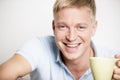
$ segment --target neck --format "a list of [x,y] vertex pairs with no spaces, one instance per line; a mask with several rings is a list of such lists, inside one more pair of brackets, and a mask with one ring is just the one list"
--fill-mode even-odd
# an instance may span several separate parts
[[[63,63],[64,62],[66,66],[73,66],[74,67],[75,65],[75,70],[77,65],[79,69],[80,68],[82,67],[83,69],[85,65],[86,67],[86,64],[89,64],[89,57],[95,56],[94,55],[94,53],[92,48],[91,47],[87,50],[86,51],[86,52],[82,54],[84,55],[82,55],[78,58],[74,60],[63,59]],[[79,67],[79,66],[80,66],[81,67]]]
[[89,66],[89,57],[94,56],[93,49],[91,47],[80,57],[78,58],[80,59],[72,60],[64,60],[65,64],[73,75],[75,76],[76,80],[80,78],[89,68],[90,64]]

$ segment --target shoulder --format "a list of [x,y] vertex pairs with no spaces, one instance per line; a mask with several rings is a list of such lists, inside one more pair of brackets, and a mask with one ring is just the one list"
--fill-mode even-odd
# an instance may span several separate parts
[[40,47],[40,46],[44,48],[44,46],[52,45],[53,42],[54,44],[54,37],[52,36],[46,36],[42,37],[35,37],[27,41],[22,47],[23,48],[25,48],[26,47],[35,49],[35,47]]
[[50,44],[55,43],[54,36],[46,36],[44,37],[37,37],[37,41],[38,39],[40,43],[52,45]]
[[52,36],[47,36],[43,37],[37,37],[33,38],[25,43],[18,51],[17,49],[17,54],[19,54],[25,57],[31,65],[32,66],[32,70],[34,70],[38,65],[43,66],[42,64],[43,64],[47,63],[46,64],[50,61],[48,61],[50,54],[53,56],[55,56],[54,52],[55,53],[56,53],[56,49],[57,49],[55,45],[54,37]]
[[37,42],[41,43],[54,41],[54,36],[45,36],[43,37],[35,37],[28,41],[27,43],[33,43]]

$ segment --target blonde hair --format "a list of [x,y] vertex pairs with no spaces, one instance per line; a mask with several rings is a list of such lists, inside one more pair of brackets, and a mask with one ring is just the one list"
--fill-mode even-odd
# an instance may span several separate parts
[[85,7],[89,8],[91,11],[93,16],[95,17],[96,15],[96,8],[95,1],[93,0],[56,0],[56,1],[53,7],[53,15],[54,15],[59,11],[64,8],[69,7],[77,7],[75,8]]

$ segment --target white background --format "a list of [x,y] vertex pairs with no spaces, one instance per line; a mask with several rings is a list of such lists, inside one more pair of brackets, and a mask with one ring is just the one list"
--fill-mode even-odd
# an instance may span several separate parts
[[[39,36],[53,35],[52,28],[52,21],[53,17],[52,14],[52,10],[53,4],[55,0],[0,0],[0,63],[2,63],[8,59],[14,54],[16,50],[22,46],[25,42],[34,37]],[[94,42],[98,44],[109,48],[114,49],[120,50],[120,0],[96,0],[97,10],[97,14],[98,28],[96,34],[93,38]]]

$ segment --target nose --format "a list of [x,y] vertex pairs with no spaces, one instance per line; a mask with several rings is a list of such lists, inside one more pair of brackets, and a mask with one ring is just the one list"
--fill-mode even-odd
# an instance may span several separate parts
[[71,42],[76,40],[77,36],[77,32],[73,29],[69,29],[69,30],[66,37],[68,41],[70,41]]

